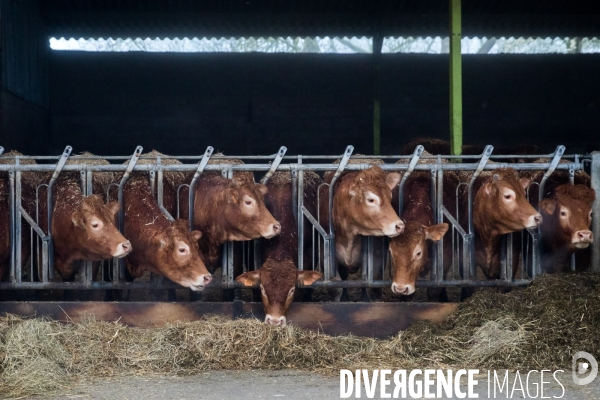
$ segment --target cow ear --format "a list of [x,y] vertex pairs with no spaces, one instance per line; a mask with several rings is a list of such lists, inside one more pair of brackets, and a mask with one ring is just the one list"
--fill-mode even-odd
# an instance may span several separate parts
[[445,235],[449,228],[449,225],[446,223],[440,223],[442,224],[433,225],[426,228],[425,231],[426,239],[434,241],[438,241]]
[[390,189],[390,190],[394,189],[399,182],[401,177],[399,173],[395,172],[388,174],[386,178],[386,183]]
[[551,199],[545,198],[546,199],[542,199],[539,203],[539,210],[545,212],[545,213],[550,215],[554,214],[555,209],[556,205],[555,201]]
[[236,281],[241,283],[245,286],[253,286],[258,283],[259,283],[260,279],[260,270],[254,270],[256,271],[251,271],[244,273],[240,275],[236,278]]
[[530,178],[526,177],[522,177],[521,179],[520,177],[520,182],[524,190],[527,190],[529,187],[532,181]]
[[352,185],[350,188],[349,192],[350,196],[355,197],[358,195],[358,190],[359,190],[357,185]]
[[161,248],[168,246],[169,242],[169,240],[168,235],[164,232],[158,236],[158,241],[160,245]]
[[113,216],[113,217],[117,215],[117,214],[120,209],[120,205],[118,202],[114,201],[113,202],[109,202],[106,206]]
[[202,236],[202,232],[197,230],[192,230],[191,233],[195,240],[199,240]]
[[232,186],[237,188],[242,186],[244,182],[243,181],[240,177],[234,176],[235,177],[231,178],[231,182]]
[[83,222],[80,214],[76,209],[71,215],[72,219],[72,223],[76,226],[82,226],[83,224]]
[[268,189],[266,185],[262,184],[256,184],[256,187],[258,190],[263,196],[267,194],[268,193]]
[[297,274],[297,280],[298,284],[306,285],[310,285],[323,277],[322,273],[321,273],[317,271],[306,270],[304,271],[298,271]]

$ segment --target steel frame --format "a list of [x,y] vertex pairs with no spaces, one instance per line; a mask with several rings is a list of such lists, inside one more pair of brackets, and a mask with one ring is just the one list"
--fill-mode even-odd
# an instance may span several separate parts
[[[163,175],[165,171],[180,171],[195,172],[191,181],[183,186],[189,186],[190,226],[193,218],[194,189],[198,179],[204,171],[217,171],[230,180],[235,171],[248,171],[265,174],[260,181],[265,184],[275,171],[290,171],[292,176],[293,196],[293,209],[297,216],[299,257],[297,265],[299,269],[320,269],[324,275],[324,280],[314,283],[311,287],[361,288],[387,287],[392,283],[386,278],[374,280],[374,268],[385,270],[385,261],[380,265],[374,265],[374,238],[365,238],[362,280],[344,281],[336,280],[335,235],[332,222],[326,227],[320,226],[319,215],[313,216],[304,205],[304,171],[335,171],[330,187],[334,187],[337,179],[345,171],[363,170],[370,167],[369,163],[348,164],[349,159],[359,160],[375,157],[386,160],[406,159],[408,163],[379,165],[387,172],[395,171],[404,173],[398,188],[401,211],[404,186],[408,177],[413,171],[425,171],[431,173],[433,210],[435,223],[448,222],[451,227],[453,259],[450,277],[444,277],[443,246],[442,240],[433,248],[433,269],[428,278],[419,279],[417,285],[423,287],[505,287],[526,285],[541,272],[540,261],[540,234],[538,229],[522,232],[523,248],[521,275],[513,280],[510,260],[512,256],[512,237],[506,240],[501,278],[496,280],[477,280],[473,254],[472,201],[469,201],[469,220],[461,223],[442,203],[444,173],[451,171],[474,171],[473,177],[468,184],[468,195],[471,200],[474,180],[481,172],[500,167],[511,167],[520,171],[546,171],[540,186],[541,194],[545,182],[554,170],[568,170],[571,177],[589,162],[593,188],[600,198],[600,152],[589,155],[564,155],[565,147],[559,146],[554,153],[547,155],[516,155],[494,156],[494,164],[488,163],[494,149],[488,145],[480,156],[423,155],[423,147],[419,145],[411,156],[352,156],[353,147],[349,145],[341,156],[288,156],[284,146],[275,154],[268,156],[215,156],[211,146],[200,156],[166,156],[154,157],[142,156],[142,147],[138,146],[131,157],[87,157],[117,161],[129,160],[128,164],[92,165],[85,162],[86,158],[81,157],[78,164],[65,164],[72,150],[69,145],[59,157],[46,156],[40,157],[14,156],[14,163],[0,165],[0,172],[8,173],[10,218],[10,239],[11,249],[9,282],[0,282],[0,289],[115,289],[178,288],[179,286],[165,279],[155,278],[148,283],[125,282],[123,260],[111,260],[110,277],[101,276],[101,281],[93,281],[91,262],[85,263],[81,282],[53,282],[53,268],[51,222],[53,207],[48,207],[48,232],[43,232],[36,221],[38,216],[30,216],[21,205],[21,177],[23,172],[53,172],[52,179],[47,186],[48,204],[52,204],[52,186],[62,171],[76,171],[80,173],[83,194],[91,194],[93,174],[99,172],[124,172],[118,185],[118,200],[121,204],[118,227],[123,229],[123,189],[129,175],[132,171],[147,171],[151,182],[157,182],[156,196],[159,206],[168,218],[173,218],[163,207]],[[228,243],[223,248],[222,280],[212,282],[211,287],[232,288],[243,287],[234,280],[233,243]],[[21,259],[21,229],[30,229],[32,240],[30,281],[23,281],[22,274],[25,260]],[[595,240],[592,270],[600,273],[599,241],[600,237],[600,204],[598,199],[594,204],[593,229]],[[260,267],[259,239],[243,247],[244,271]],[[525,159],[549,158],[549,162],[508,163],[501,160],[518,158]],[[251,163],[245,164],[207,163],[238,157]],[[304,265],[303,252],[307,245],[312,245],[311,265]],[[175,157],[185,164],[165,165],[160,160]],[[304,243],[304,229],[312,230],[312,243]],[[37,164],[21,164],[22,159],[33,159],[47,163]],[[137,164],[138,158],[153,158],[155,163]],[[330,221],[333,201],[333,190],[328,197]],[[36,267],[41,272],[38,281],[34,281],[33,272]],[[531,252],[531,265],[526,265],[527,252]],[[339,164],[329,163],[333,159],[341,159]],[[33,265],[34,261],[40,259],[41,266]],[[441,159],[460,161],[448,163]],[[250,264],[250,252],[255,256]],[[569,163],[558,163],[566,158]],[[418,163],[426,158],[427,163]]]

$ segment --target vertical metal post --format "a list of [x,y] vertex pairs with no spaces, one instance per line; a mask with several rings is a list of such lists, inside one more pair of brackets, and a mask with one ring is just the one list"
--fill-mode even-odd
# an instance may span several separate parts
[[[86,176],[85,183],[85,190],[84,195],[93,195],[93,172],[86,167],[85,176]],[[90,260],[84,263],[85,273],[85,284],[90,285],[93,280],[93,264]]]
[[213,146],[208,146],[205,151],[204,155],[199,164],[198,168],[193,177],[190,183],[188,191],[188,207],[189,225],[191,230],[193,230],[194,212],[195,187],[198,180],[209,160],[214,150]]
[[[304,198],[304,174],[302,169],[299,169],[297,181],[298,185],[297,196],[297,208],[296,213],[298,220],[297,219],[298,233],[298,268],[300,271],[304,270],[304,264],[303,266],[304,256],[304,228],[304,216],[302,210]],[[301,156],[298,156],[298,165],[301,165],[302,161]]]
[[[437,208],[435,205],[437,202],[438,196],[437,192],[438,178],[438,173],[442,171],[437,170],[437,164],[431,164],[431,168],[430,199],[430,203],[432,204],[433,224],[435,224],[437,220]],[[439,261],[437,255],[437,242],[432,242],[432,251],[434,255],[432,261],[432,268],[430,274],[430,280],[436,280],[437,270],[437,266]]]
[[451,28],[450,43],[450,147],[452,155],[462,155],[462,136],[463,130],[462,107],[462,72],[461,39],[462,35],[461,20],[461,0],[450,0],[450,24]]
[[16,255],[16,250],[14,245],[16,236],[15,229],[16,220],[15,215],[15,172],[10,170],[9,175],[9,217],[10,221],[9,232],[9,238],[11,249],[10,269],[9,276],[10,282],[15,282]]
[[373,154],[377,155],[381,154],[381,142],[380,144],[381,136],[381,110],[380,106],[381,78],[381,57],[383,41],[383,37],[380,33],[373,36],[373,118],[373,143],[374,147]]
[[[433,205],[432,209],[437,213],[437,220],[434,219],[434,223],[440,224],[443,223],[444,218],[442,210],[444,194],[443,183],[444,174],[443,169],[439,168],[437,176],[437,198]],[[443,281],[444,275],[444,249],[443,244],[444,238],[443,238],[436,242],[437,250],[437,261],[436,265],[437,269],[435,275],[435,279],[439,282]],[[441,164],[441,157],[438,157],[438,168]]]
[[592,251],[591,270],[596,273],[600,272],[600,152],[592,152],[591,175],[591,188],[596,192],[596,197],[592,207],[593,216],[592,223],[592,227],[594,242],[593,241]]

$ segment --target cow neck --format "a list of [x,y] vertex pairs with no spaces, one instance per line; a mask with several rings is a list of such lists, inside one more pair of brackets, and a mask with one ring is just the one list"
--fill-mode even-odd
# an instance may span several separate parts
[[269,210],[273,216],[281,224],[281,230],[280,234],[270,239],[263,239],[263,255],[266,259],[272,255],[276,260],[289,259],[293,260],[297,257],[298,251],[298,237],[296,216],[292,211],[292,203],[291,198],[292,190],[291,183],[283,185],[279,185],[268,183],[269,190],[265,197],[265,201],[269,206]]
[[428,178],[418,177],[411,182],[409,181],[405,189],[404,208],[401,219],[406,223],[413,223],[425,226],[429,226],[433,225],[433,210],[431,206],[430,191],[430,183]]
[[498,270],[496,263],[498,262],[501,249],[501,235],[495,231],[494,231],[489,228],[480,227],[475,222],[475,235],[474,239],[475,243],[475,250],[478,262],[482,268],[487,277],[491,279],[490,272],[493,271]]

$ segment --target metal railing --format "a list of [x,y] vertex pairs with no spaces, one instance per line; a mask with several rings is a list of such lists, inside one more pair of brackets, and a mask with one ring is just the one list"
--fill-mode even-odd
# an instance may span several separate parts
[[[403,208],[403,195],[409,175],[417,171],[429,172],[431,179],[431,201],[435,223],[448,222],[452,249],[451,265],[445,265],[443,241],[435,243],[431,252],[433,266],[428,276],[419,279],[417,285],[423,287],[521,286],[527,284],[540,273],[540,231],[535,229],[507,235],[503,245],[501,277],[493,280],[478,278],[474,257],[474,233],[472,212],[473,184],[480,173],[502,167],[511,167],[518,171],[544,171],[544,176],[538,186],[541,195],[546,180],[556,170],[567,170],[573,183],[574,172],[586,169],[591,172],[592,188],[600,195],[600,154],[584,155],[564,155],[564,146],[559,146],[554,153],[543,155],[511,155],[493,156],[493,146],[487,146],[480,156],[424,155],[422,146],[417,147],[412,155],[369,156],[353,155],[353,146],[348,146],[343,154],[331,156],[286,155],[286,147],[269,156],[230,156],[214,155],[210,146],[199,156],[146,156],[139,145],[131,156],[79,156],[76,164],[67,163],[72,150],[69,145],[60,156],[12,156],[15,162],[0,165],[0,174],[6,174],[8,180],[9,214],[10,269],[7,282],[0,282],[0,289],[102,289],[175,288],[180,287],[161,277],[153,277],[150,282],[126,282],[123,260],[106,260],[95,276],[92,262],[83,263],[80,278],[75,282],[54,282],[53,251],[51,229],[53,208],[52,187],[61,173],[76,172],[80,173],[82,194],[92,194],[94,173],[107,172],[122,173],[120,181],[110,186],[118,189],[118,200],[121,204],[117,226],[123,232],[123,192],[126,181],[132,172],[147,172],[161,210],[169,219],[173,218],[163,205],[163,178],[166,171],[190,172],[190,181],[177,187],[177,218],[181,200],[189,206],[189,224],[193,226],[194,190],[199,177],[207,171],[218,172],[230,180],[236,171],[254,172],[257,181],[266,183],[275,171],[289,171],[292,178],[292,209],[297,217],[299,250],[297,266],[300,270],[320,270],[325,280],[316,282],[311,287],[359,288],[388,287],[392,284],[386,270],[387,241],[371,237],[364,238],[362,274],[358,279],[343,281],[336,279],[335,238],[332,215],[333,191],[329,191],[329,226],[322,226],[319,215],[312,215],[304,204],[304,171],[322,172],[331,171],[335,174],[330,184],[323,183],[319,189],[333,186],[344,171],[359,171],[370,167],[369,159],[378,158],[389,162],[378,166],[387,172],[397,171],[404,174],[398,187],[400,216]],[[471,171],[470,181],[460,184],[467,187],[468,205],[468,221],[459,221],[458,210],[448,210],[443,203],[444,175],[459,171]],[[52,173],[50,182],[36,187],[36,216],[29,215],[22,205],[22,175],[29,172]],[[221,279],[212,281],[210,287],[233,288],[242,287],[235,280],[234,243],[230,242],[223,246]],[[241,243],[241,271],[247,271],[261,267],[260,240]],[[594,238],[592,269],[600,272],[599,240],[600,236],[600,206],[597,200],[594,205],[593,233]],[[48,231],[44,232],[39,224],[39,192],[46,189]],[[513,279],[512,262],[514,237],[520,237],[520,272]],[[29,230],[31,250],[27,261],[22,256],[21,229]],[[103,159],[116,163],[107,165],[85,163],[90,159]],[[246,164],[218,163],[229,159],[242,159]],[[164,159],[177,159],[184,164],[163,164]],[[308,266],[304,261],[304,250],[311,249]],[[308,229],[311,233],[310,243],[305,243],[304,232]],[[506,162],[517,158],[528,160],[521,163]],[[23,160],[36,160],[38,164],[22,164]],[[187,198],[181,199],[184,187],[188,188]],[[138,163],[138,159],[149,159],[154,162]],[[549,162],[533,162],[542,157]],[[341,161],[337,164],[331,163],[336,159]]]

